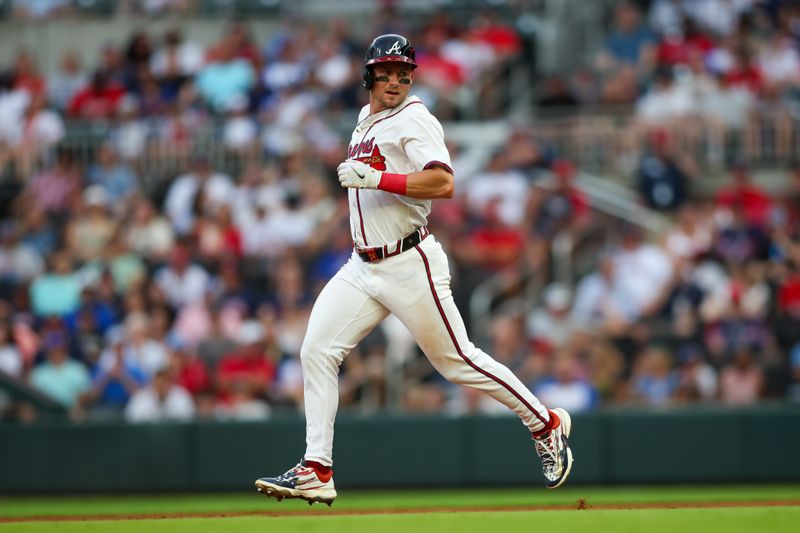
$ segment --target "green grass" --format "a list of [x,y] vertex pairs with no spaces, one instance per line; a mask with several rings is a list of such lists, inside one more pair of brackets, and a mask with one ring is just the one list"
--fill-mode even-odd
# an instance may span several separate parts
[[[667,509],[471,512],[467,511],[497,506],[527,508],[533,506],[574,505],[578,499],[585,499],[589,506],[657,503],[730,502],[781,500],[800,501],[800,485],[751,485],[747,486],[633,487],[566,487],[557,491],[548,491],[544,488],[400,491],[341,491],[332,511],[415,510],[446,508],[452,511],[396,514],[332,515],[327,506],[308,507],[305,502],[295,500],[280,502],[255,494],[221,494],[71,497],[0,497],[0,516],[7,517],[79,515],[128,515],[143,514],[264,512],[278,515],[146,520],[32,522],[0,523],[0,532],[30,533],[56,530],[60,533],[111,531],[115,533],[176,533],[317,531],[359,533],[412,531],[416,533],[438,532],[507,531],[569,531],[615,532],[636,531],[681,533],[717,531],[727,533],[765,531],[775,532],[796,531],[800,518],[800,507],[744,507],[712,509]],[[302,515],[278,516],[288,511]]]

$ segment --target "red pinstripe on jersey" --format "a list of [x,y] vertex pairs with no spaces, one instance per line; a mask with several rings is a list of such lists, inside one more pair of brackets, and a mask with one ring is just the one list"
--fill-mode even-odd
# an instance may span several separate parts
[[543,423],[545,427],[549,427],[550,423],[542,417],[540,413],[535,409],[515,390],[503,380],[478,366],[464,354],[458,342],[436,292],[429,263],[427,257],[418,244],[415,248],[419,253],[423,260],[426,271],[427,278],[430,286],[431,292],[441,317],[445,325],[451,339],[460,357],[471,367],[478,372],[493,380],[502,386],[517,398],[524,405]]

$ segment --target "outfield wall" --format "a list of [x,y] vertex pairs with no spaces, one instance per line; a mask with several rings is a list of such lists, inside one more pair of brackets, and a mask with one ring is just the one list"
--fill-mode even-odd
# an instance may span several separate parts
[[[287,419],[258,423],[196,423],[175,425],[69,424],[45,424],[30,426],[0,426],[0,493],[107,492],[166,490],[249,490],[255,478],[279,473],[299,460],[304,448],[304,421]],[[677,412],[629,412],[597,413],[573,417],[574,433],[571,442],[576,460],[570,484],[800,480],[800,407],[778,407],[744,411],[688,410]],[[483,418],[389,417],[352,418],[343,416],[337,421],[335,451],[336,482],[338,487],[372,487],[534,485],[542,483],[538,460],[525,430],[514,417]]]

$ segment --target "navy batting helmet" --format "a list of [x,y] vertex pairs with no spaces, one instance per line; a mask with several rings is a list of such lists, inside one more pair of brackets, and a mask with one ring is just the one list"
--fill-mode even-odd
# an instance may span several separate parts
[[367,90],[371,89],[374,82],[372,71],[372,66],[378,63],[389,62],[399,62],[408,63],[413,68],[417,67],[415,60],[415,50],[408,39],[402,35],[394,34],[386,34],[375,38],[367,49],[363,71],[363,85]]

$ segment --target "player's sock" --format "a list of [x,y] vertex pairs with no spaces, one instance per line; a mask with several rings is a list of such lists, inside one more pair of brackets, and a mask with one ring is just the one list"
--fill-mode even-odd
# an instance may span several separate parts
[[549,418],[550,416],[549,422],[544,428],[531,434],[534,439],[539,439],[545,437],[549,434],[551,430],[557,428],[560,424],[560,420],[557,414],[552,411],[548,410]]
[[332,467],[327,466],[323,465],[319,462],[306,460],[305,463],[306,465],[314,470],[321,482],[327,482],[332,477],[333,471]]

